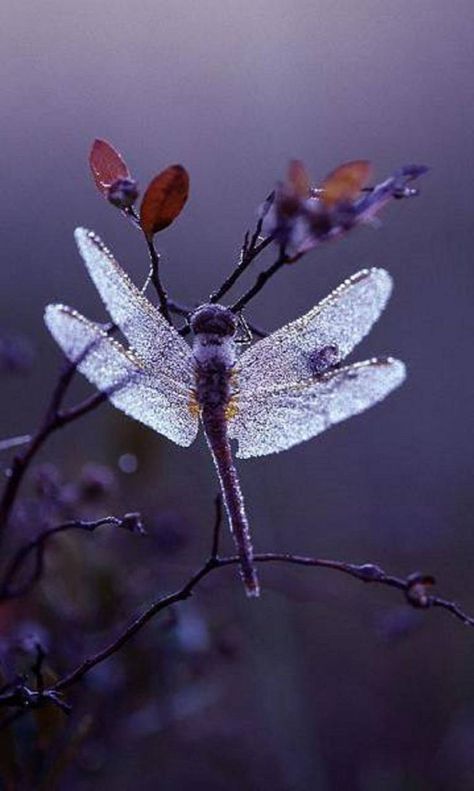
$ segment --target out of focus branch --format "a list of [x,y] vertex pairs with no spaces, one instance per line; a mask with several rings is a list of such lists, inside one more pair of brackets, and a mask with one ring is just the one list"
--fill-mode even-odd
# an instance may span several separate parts
[[[284,563],[292,565],[326,568],[341,572],[365,583],[375,583],[398,589],[404,593],[407,603],[416,608],[438,607],[448,611],[467,625],[474,626],[474,618],[465,614],[456,603],[430,594],[429,589],[434,583],[434,579],[429,576],[416,573],[404,578],[396,577],[387,573],[377,565],[368,563],[359,565],[341,561],[315,558],[283,553],[266,553],[254,555],[255,563]],[[214,528],[211,553],[208,559],[178,591],[160,598],[129,624],[119,636],[103,649],[85,660],[75,669],[58,681],[52,689],[56,692],[60,692],[72,686],[95,667],[115,653],[160,612],[178,602],[186,600],[201,581],[213,571],[239,563],[239,556],[230,556],[222,557],[218,555],[219,530],[222,516],[220,498],[216,502],[216,520]]]
[[[161,597],[127,625],[123,631],[105,647],[86,659],[53,685],[43,690],[31,690],[24,686],[7,685],[0,694],[0,706],[16,707],[16,711],[6,717],[0,727],[6,726],[30,709],[51,703],[55,705],[66,705],[61,694],[76,684],[95,668],[117,652],[137,634],[147,623],[164,610],[190,597],[199,583],[213,571],[238,564],[238,556],[220,556],[218,552],[220,528],[222,516],[221,502],[219,497],[216,501],[216,514],[210,554],[205,563],[175,592]],[[430,590],[435,582],[431,576],[418,573],[412,574],[405,578],[391,575],[377,565],[371,563],[355,564],[342,561],[302,556],[286,553],[264,553],[253,556],[256,563],[278,563],[328,569],[342,573],[365,583],[374,583],[402,591],[407,604],[420,609],[437,608],[444,609],[468,626],[474,626],[474,617],[467,615],[457,603],[432,594]],[[112,518],[106,518],[100,523],[116,523]]]
[[99,392],[72,407],[62,409],[62,405],[77,368],[77,362],[67,362],[53,391],[41,425],[31,437],[24,450],[13,458],[11,466],[7,474],[7,481],[0,499],[0,532],[3,532],[6,526],[20,486],[25,475],[31,463],[47,439],[57,430],[90,412],[106,400],[108,394]]
[[[93,521],[72,520],[44,531],[36,538],[27,543],[18,549],[9,562],[0,585],[0,602],[20,597],[28,593],[42,576],[44,568],[44,555],[46,546],[53,537],[64,532],[74,530],[93,532],[102,526],[107,525],[125,529],[133,532],[143,534],[144,530],[140,515],[136,513],[129,513],[120,518],[109,516]],[[27,580],[20,584],[15,585],[16,581],[32,557],[33,567]]]

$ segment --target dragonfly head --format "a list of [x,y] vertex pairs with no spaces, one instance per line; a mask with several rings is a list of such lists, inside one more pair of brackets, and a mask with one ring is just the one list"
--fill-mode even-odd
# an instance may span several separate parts
[[191,330],[196,334],[209,334],[216,335],[220,337],[231,337],[235,335],[237,328],[237,319],[230,309],[217,304],[204,304],[197,308],[192,315],[190,319]]

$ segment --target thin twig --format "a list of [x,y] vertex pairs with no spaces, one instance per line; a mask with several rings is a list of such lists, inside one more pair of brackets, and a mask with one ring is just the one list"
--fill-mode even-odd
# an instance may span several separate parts
[[186,306],[181,303],[179,303],[172,299],[168,298],[168,307],[171,312],[183,317],[188,318],[191,314],[193,312],[194,308]]
[[64,370],[54,391],[41,426],[32,437],[22,453],[18,454],[13,458],[2,497],[0,501],[0,531],[5,529],[21,483],[31,463],[45,442],[54,432],[96,408],[107,399],[107,394],[102,392],[96,393],[74,406],[63,410],[60,407],[76,369],[76,364],[70,363]]
[[[10,724],[29,709],[50,703],[65,706],[60,694],[78,682],[93,669],[117,652],[156,615],[171,606],[188,598],[200,582],[214,570],[238,564],[239,556],[219,557],[217,553],[219,528],[221,520],[220,505],[216,499],[216,519],[214,527],[211,555],[195,574],[176,592],[161,597],[130,623],[112,642],[96,653],[85,660],[52,686],[39,693],[28,690],[25,685],[7,685],[0,695],[0,705],[20,707],[0,724],[0,729]],[[407,603],[414,607],[426,609],[432,607],[443,608],[466,625],[474,626],[474,618],[466,614],[457,603],[432,595],[427,590],[435,581],[426,575],[412,574],[405,579],[388,574],[380,567],[372,563],[356,564],[340,561],[295,555],[287,553],[264,553],[253,556],[256,563],[282,563],[331,569],[350,576],[365,583],[374,583],[397,589],[403,592]]]
[[[60,410],[67,392],[81,361],[91,350],[87,347],[79,359],[68,363],[64,367],[51,396],[42,423],[38,429],[30,438],[23,451],[14,457],[7,475],[7,481],[0,499],[0,536],[2,535],[7,524],[22,481],[31,463],[47,439],[58,429],[83,416],[94,409],[106,400],[109,394],[101,392],[96,393],[73,407]],[[167,306],[167,296],[162,286],[159,275],[159,256],[152,241],[145,236],[150,255],[152,270],[152,281],[160,297],[160,308],[165,318],[171,323]],[[139,218],[135,211],[132,209],[125,213],[140,227]],[[118,328],[110,322],[104,329],[111,334]]]
[[143,230],[138,212],[137,212],[133,206],[123,210],[124,216],[131,221],[135,228],[142,232],[146,243],[149,255],[151,268],[142,290],[145,291],[150,281],[151,281],[157,293],[159,301],[159,310],[168,323],[172,324],[170,313],[171,304],[166,291],[162,283],[160,273],[160,263],[161,259],[160,255],[156,249],[154,242]]
[[[28,593],[42,576],[44,565],[44,555],[45,547],[52,537],[67,531],[74,530],[93,532],[102,526],[107,525],[125,528],[135,532],[144,532],[139,514],[126,514],[121,519],[110,515],[94,521],[72,520],[44,531],[37,537],[19,548],[9,562],[0,585],[0,601],[9,600],[20,597]],[[25,565],[34,554],[34,568],[28,580],[22,586],[12,587]]]
[[55,692],[61,692],[76,683],[92,669],[115,653],[137,633],[147,623],[156,615],[163,610],[178,602],[188,598],[197,584],[215,568],[220,566],[221,562],[210,558],[183,586],[179,591],[160,598],[132,622],[119,636],[103,649],[83,662],[74,670],[58,681],[53,688]]
[[160,256],[155,247],[153,240],[145,235],[146,242],[149,253],[151,265],[151,280],[157,292],[159,300],[159,309],[165,319],[168,323],[172,324],[168,304],[168,298],[167,293],[162,283],[160,273]]
[[[376,583],[401,590],[405,595],[407,602],[412,606],[419,608],[439,607],[445,609],[469,626],[474,626],[474,618],[465,614],[457,604],[427,593],[425,585],[419,581],[425,578],[417,574],[410,575],[405,579],[390,575],[378,566],[370,563],[355,564],[339,561],[294,555],[287,553],[264,553],[253,556],[256,563],[283,563],[331,569],[343,573],[366,583]],[[200,581],[214,570],[239,563],[239,556],[220,557],[214,552],[216,545],[213,538],[212,553],[206,562],[178,591],[160,598],[131,623],[116,639],[105,648],[86,660],[78,667],[54,685],[53,689],[58,692],[70,687],[92,669],[117,651],[130,639],[152,618],[164,609],[180,601],[187,599]],[[215,525],[220,526],[220,514],[218,513]]]
[[248,230],[244,236],[244,240],[241,249],[238,263],[234,270],[224,282],[221,287],[211,294],[209,300],[212,303],[220,302],[223,296],[228,292],[249,266],[266,248],[274,239],[274,235],[269,235],[265,238],[261,240],[261,236],[264,220],[274,201],[275,193],[273,192],[266,197],[261,214],[251,238]]
[[42,643],[36,642],[35,647],[36,652],[36,656],[35,661],[31,669],[35,679],[36,683],[36,688],[38,692],[43,693],[44,691],[44,680],[43,669],[44,661],[46,657],[46,653],[41,644]]
[[269,279],[287,263],[288,263],[288,259],[283,249],[281,249],[278,257],[274,263],[270,267],[259,274],[253,286],[235,303],[231,306],[231,310],[236,313],[242,310],[261,290],[265,285]]
[[273,236],[268,236],[253,247],[251,246],[247,251],[242,253],[238,264],[234,270],[218,290],[210,295],[209,301],[214,304],[221,301],[222,297],[226,294],[254,260],[268,247],[273,240]]
[[31,435],[20,435],[14,437],[6,438],[0,441],[0,452],[6,451],[18,446],[26,444],[31,441]]

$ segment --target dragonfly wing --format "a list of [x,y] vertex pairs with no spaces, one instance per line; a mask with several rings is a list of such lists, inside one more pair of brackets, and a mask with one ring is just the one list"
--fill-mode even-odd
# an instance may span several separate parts
[[389,358],[380,358],[358,363],[339,369],[334,369],[314,379],[282,385],[268,385],[253,392],[241,392],[236,401],[237,411],[234,417],[229,419],[228,428],[229,436],[239,441],[237,457],[244,458],[265,455],[282,451],[318,435],[329,427],[363,411],[381,400],[395,388],[401,384],[405,377],[405,368],[402,362]]
[[189,410],[190,394],[184,388],[175,386],[171,380],[150,370],[135,352],[127,350],[97,325],[70,308],[62,305],[49,305],[45,313],[45,321],[51,333],[69,359],[77,364],[78,370],[101,391],[106,393],[112,404],[125,413],[169,438],[179,445],[188,446],[194,441],[198,429],[198,420]]
[[115,323],[142,358],[152,365],[158,373],[162,373],[190,387],[194,382],[191,349],[179,334],[162,316],[131,281],[99,238],[93,233],[83,228],[78,228],[75,232],[75,238],[83,260],[107,310]]
[[344,359],[350,352],[367,334],[384,309],[392,289],[392,279],[384,269],[373,269],[357,272],[305,315],[254,344],[239,358],[238,371],[239,386],[250,391],[266,386],[270,382],[279,385],[307,379],[314,374],[314,354],[325,348],[336,347],[337,361]]

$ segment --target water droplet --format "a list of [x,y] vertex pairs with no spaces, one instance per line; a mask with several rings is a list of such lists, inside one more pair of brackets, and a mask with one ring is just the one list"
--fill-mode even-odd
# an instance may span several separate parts
[[138,460],[135,454],[129,453],[124,453],[119,457],[118,462],[119,469],[124,473],[128,474],[132,474],[136,472],[138,468]]

